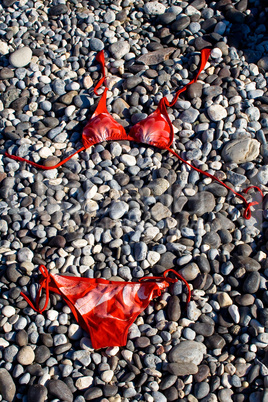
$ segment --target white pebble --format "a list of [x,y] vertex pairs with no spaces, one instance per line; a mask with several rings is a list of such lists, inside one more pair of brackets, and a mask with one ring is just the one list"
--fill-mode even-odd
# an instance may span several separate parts
[[114,372],[111,370],[107,370],[105,371],[101,374],[101,378],[104,382],[109,383],[112,379],[114,375]]
[[238,324],[240,320],[240,316],[238,307],[237,306],[233,304],[234,305],[229,306],[228,310],[233,320],[236,324]]
[[39,156],[42,158],[46,158],[52,155],[52,153],[50,149],[51,148],[46,147],[42,147],[39,152]]
[[215,48],[211,50],[211,57],[216,59],[222,57],[222,53],[221,49],[217,48]]
[[54,310],[49,310],[47,313],[47,318],[51,321],[53,321],[57,319],[58,315],[58,311]]
[[69,117],[73,114],[76,109],[77,108],[73,105],[69,105],[71,106],[67,106],[65,110],[65,114],[68,118]]
[[76,380],[75,385],[77,388],[78,389],[80,390],[88,388],[93,382],[93,377],[89,376],[83,376],[85,377],[81,377]]
[[9,53],[9,47],[7,43],[3,41],[0,41],[0,54],[5,55]]
[[87,240],[83,239],[78,239],[76,241],[75,239],[72,243],[72,246],[75,248],[81,248],[85,247],[88,243],[87,244]]
[[122,350],[121,353],[122,357],[126,360],[128,361],[132,361],[133,354],[134,353],[126,349],[124,350]]
[[109,356],[114,356],[118,353],[119,349],[119,347],[115,346],[117,347],[108,347],[106,350],[106,354]]
[[2,314],[6,317],[10,317],[14,315],[15,315],[15,308],[12,306],[5,306],[2,310]]

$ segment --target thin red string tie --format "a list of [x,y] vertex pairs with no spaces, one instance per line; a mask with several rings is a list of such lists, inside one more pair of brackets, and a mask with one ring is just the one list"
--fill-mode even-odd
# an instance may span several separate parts
[[[243,216],[247,220],[251,218],[251,209],[250,211],[251,206],[259,204],[259,202],[255,201],[249,203],[242,194],[240,194],[220,180],[215,176],[194,166],[180,157],[180,155],[173,150],[169,148],[166,149],[170,152],[180,160],[187,165],[198,172],[216,181],[220,184],[224,186],[224,187],[232,192],[241,199],[242,199],[246,206]],[[260,188],[256,186],[251,186],[246,189],[242,192],[247,193],[249,189],[253,188],[256,189],[261,193],[262,197],[264,196]]]
[[[47,307],[49,299],[49,288],[50,276],[47,269],[44,265],[39,265],[39,269],[43,277],[40,281],[39,286],[39,290],[35,301],[36,306],[35,307],[33,303],[29,298],[29,297],[22,292],[21,293],[21,294],[28,303],[33,310],[41,314],[43,313],[43,312]],[[41,310],[39,304],[42,290],[43,288],[45,289],[46,299],[44,307]]]
[[59,167],[65,163],[73,157],[73,156],[82,151],[86,149],[85,148],[84,146],[57,164],[53,166],[46,166],[38,164],[34,162],[18,156],[9,154],[8,152],[5,152],[5,156],[11,159],[22,162],[26,162],[26,163],[31,165],[37,168],[44,170],[50,170],[55,169]]
[[191,295],[191,289],[189,284],[183,276],[178,273],[178,272],[173,269],[169,269],[165,271],[163,275],[166,279],[166,277],[168,273],[168,272],[172,272],[174,274],[182,281],[183,281],[187,288],[188,292],[186,304],[188,305],[189,301],[190,303]]

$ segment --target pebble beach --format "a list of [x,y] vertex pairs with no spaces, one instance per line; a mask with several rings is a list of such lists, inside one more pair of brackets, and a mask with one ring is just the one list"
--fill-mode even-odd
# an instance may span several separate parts
[[[268,145],[268,61],[268,0],[196,0],[192,1],[72,0],[1,0],[0,6],[0,270],[0,401],[45,402],[173,402],[268,402]],[[79,326],[71,310],[59,295],[51,292],[46,310],[42,315],[33,310],[21,295],[22,290],[33,302],[38,294],[40,274],[38,266],[44,264],[50,273],[118,281],[135,282],[146,276],[162,276],[166,269],[174,269],[188,281],[192,290],[191,299],[187,306],[187,290],[181,280],[171,285],[144,310],[130,327],[126,346],[93,349],[89,334]],[[165,150],[129,141],[102,142],[76,155],[59,168],[44,171],[5,156],[5,152],[48,166],[53,166],[80,148],[83,129],[95,110],[99,99],[92,89],[103,76],[95,55],[103,49],[106,61],[107,110],[127,130],[153,112],[164,95],[171,101],[176,91],[194,78],[199,68],[201,50],[210,47],[211,54],[198,80],[187,89],[168,112],[174,128],[173,149],[184,159],[197,168],[208,172],[253,203],[251,219],[244,219],[245,203],[228,189],[191,168]],[[252,187],[246,194],[242,191],[251,186],[259,187],[264,197]],[[46,302],[44,292],[40,304]]]

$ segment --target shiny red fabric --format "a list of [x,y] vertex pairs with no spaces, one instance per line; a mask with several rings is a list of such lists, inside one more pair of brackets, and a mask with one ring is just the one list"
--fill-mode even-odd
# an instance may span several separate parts
[[[159,296],[168,287],[170,283],[174,283],[178,280],[167,277],[168,272],[171,272],[185,283],[188,289],[188,294],[187,303],[189,302],[191,292],[188,283],[174,270],[166,270],[163,277],[147,277],[143,278],[138,282],[128,282],[110,281],[103,279],[94,279],[60,275],[54,274],[49,274],[45,266],[38,267],[44,278],[40,281],[40,287],[35,306],[25,294],[21,293],[26,300],[34,310],[42,314],[48,304],[49,292],[51,291],[61,295],[72,311],[77,321],[82,328],[90,334],[92,345],[94,349],[115,346],[125,346],[127,342],[127,337],[129,328],[141,312],[145,310],[149,304],[151,300]],[[41,309],[39,306],[40,295],[43,288],[45,289],[46,297],[45,306]]]

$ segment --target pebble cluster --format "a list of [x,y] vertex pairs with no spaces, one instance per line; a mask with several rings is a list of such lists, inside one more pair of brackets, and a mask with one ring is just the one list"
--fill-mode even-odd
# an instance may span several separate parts
[[[196,0],[192,1],[72,0],[3,0],[0,5],[0,212],[0,251],[2,258],[0,285],[0,400],[31,402],[55,401],[146,402],[198,401],[207,402],[260,402],[268,399],[268,258],[268,196],[268,96],[267,89],[268,67],[267,0]],[[48,307],[43,315],[36,313],[20,295],[22,289],[34,301],[38,290],[38,264],[45,264],[49,272],[134,282],[143,276],[160,275],[168,268],[177,269],[193,288],[191,301],[186,309],[186,292],[181,282],[172,285],[140,315],[130,329],[126,346],[94,350],[88,334],[78,326],[70,309],[57,294],[51,294]],[[240,199],[223,187],[184,165],[167,152],[125,141],[99,144],[73,158],[57,170],[41,171],[3,156],[5,151],[50,166],[81,147],[81,133],[99,101],[92,89],[102,75],[95,59],[96,53],[104,48],[107,62],[108,111],[127,129],[153,111],[163,96],[172,97],[178,87],[186,84],[196,74],[200,60],[200,49],[212,47],[211,56],[198,81],[183,94],[169,112],[175,131],[174,147],[182,157],[200,169],[206,170],[239,192],[249,186],[260,186],[265,196],[263,200],[252,189],[245,197],[256,202],[250,221],[243,218],[244,206]]]

